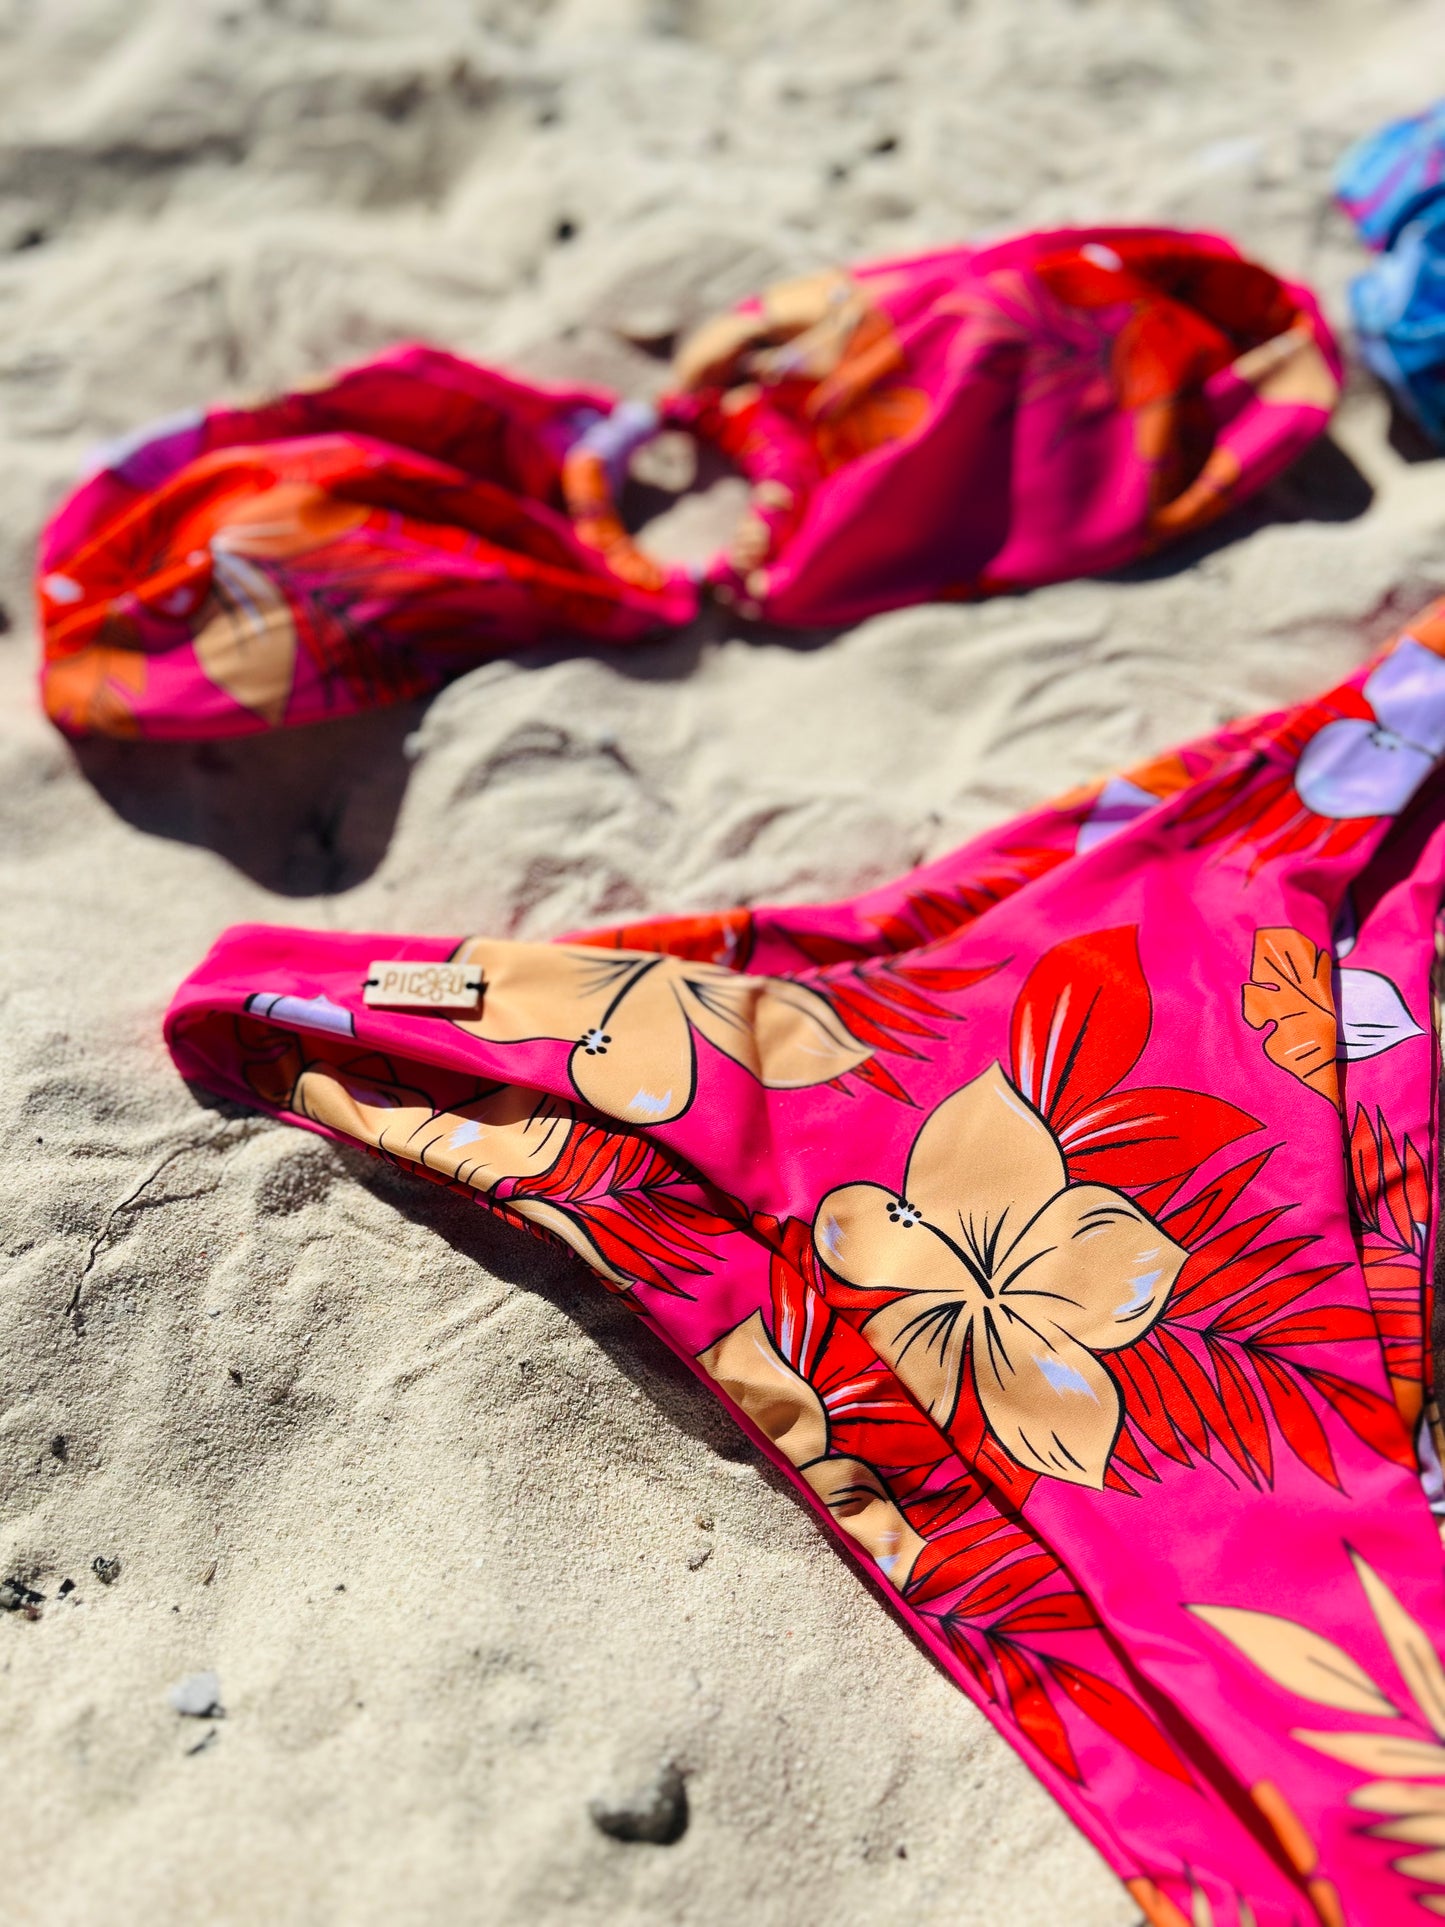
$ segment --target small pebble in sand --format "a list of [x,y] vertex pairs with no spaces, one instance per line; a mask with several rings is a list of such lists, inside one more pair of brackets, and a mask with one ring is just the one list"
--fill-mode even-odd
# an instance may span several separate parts
[[212,1670],[188,1675],[168,1688],[167,1698],[174,1711],[182,1716],[202,1719],[224,1717],[224,1709],[220,1703],[220,1681],[217,1673]]
[[704,1565],[711,1556],[714,1549],[711,1544],[703,1544],[692,1551],[688,1556],[687,1563],[689,1570],[697,1571]]
[[43,1603],[45,1595],[16,1577],[12,1577],[0,1582],[0,1611],[19,1612],[28,1617],[38,1617],[38,1607]]
[[675,1764],[669,1762],[661,1770],[652,1785],[632,1798],[614,1804],[598,1800],[589,1803],[589,1814],[595,1826],[608,1837],[623,1843],[675,1844],[686,1831],[689,1820],[689,1806],[683,1774]]
[[91,1569],[102,1585],[111,1586],[117,1581],[121,1573],[122,1565],[120,1560],[97,1556],[92,1562]]
[[668,343],[680,331],[681,319],[675,308],[662,304],[641,306],[624,311],[613,323],[613,331],[621,338],[635,345],[646,348],[658,348]]

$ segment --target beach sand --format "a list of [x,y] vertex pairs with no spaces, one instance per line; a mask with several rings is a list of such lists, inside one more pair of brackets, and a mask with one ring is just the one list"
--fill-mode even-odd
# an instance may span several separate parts
[[[36,711],[28,573],[37,530],[98,441],[170,411],[290,382],[409,336],[536,372],[655,389],[662,365],[626,337],[666,335],[776,273],[1071,218],[1207,224],[1318,288],[1337,323],[1362,251],[1327,197],[1330,166],[1350,138],[1430,97],[1445,55],[1445,16],[1429,4],[849,0],[409,0],[5,0],[0,17],[0,819],[0,1574],[44,1600],[0,1615],[0,1907],[8,1923],[650,1923],[1129,1927],[1138,1913],[1101,1861],[701,1390],[583,1270],[450,1197],[292,1130],[201,1105],[172,1072],[158,1029],[171,989],[234,920],[537,937],[618,917],[842,893],[889,876],[1063,787],[1334,679],[1445,582],[1445,493],[1367,376],[1353,376],[1330,443],[1210,538],[1128,576],[974,606],[913,608],[825,638],[744,633],[714,613],[690,635],[628,653],[543,651],[483,666],[429,703],[266,741],[179,748],[66,745]],[[588,1804],[629,1800],[670,1765],[686,1777],[691,1821],[675,1845],[619,1844],[592,1824]],[[737,504],[728,482],[670,512],[660,538],[696,551]],[[178,1714],[169,1689],[211,1670],[225,1717]]]

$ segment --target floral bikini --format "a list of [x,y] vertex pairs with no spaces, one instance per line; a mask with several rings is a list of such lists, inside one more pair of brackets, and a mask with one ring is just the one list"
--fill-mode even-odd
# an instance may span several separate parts
[[1265,1927],[1445,1915],[1445,1613],[1439,1537],[1418,1469],[1432,1464],[1426,1337],[1436,1079],[1430,981],[1445,862],[1445,603],[1424,615],[1377,662],[1317,702],[1230,729],[1028,817],[891,886],[846,903],[643,924],[546,945],[236,928],[176,995],[167,1031],[181,1073],[215,1091],[373,1150],[575,1250],[715,1389],[856,1554],[892,1587],[897,1608],[1098,1844],[1153,1922]]
[[[1369,666],[1318,701],[1233,727],[1027,816],[888,887],[845,902],[639,924],[543,944],[238,928],[227,932],[174,998],[166,1033],[181,1074],[210,1089],[382,1156],[578,1253],[724,1402],[1116,1868],[1153,1927],[1333,1927],[1445,1916],[1445,1626],[1430,1347],[1437,1083],[1431,980],[1445,863],[1445,604],[1438,604]],[[830,587],[781,541],[728,589],[847,610],[886,592],[866,552]],[[693,348],[701,386],[739,354],[837,357],[802,327],[765,346],[744,316]],[[130,703],[128,727],[152,727],[151,683],[86,673],[63,701]],[[271,720],[326,685],[296,656]],[[845,348],[895,360],[864,312],[845,321]],[[107,646],[93,628],[51,667]],[[1248,421],[1253,407],[1233,388],[1220,420]],[[855,451],[834,477],[877,475]],[[915,407],[886,387],[888,423]]]
[[[690,622],[704,590],[752,618],[804,626],[841,623],[918,599],[972,597],[1122,565],[1201,526],[1272,479],[1324,427],[1337,393],[1340,359],[1308,290],[1283,283],[1214,236],[1114,228],[1047,233],[789,282],[699,330],[677,357],[674,390],[652,407],[589,388],[545,389],[425,347],[404,348],[283,398],[173,418],[114,446],[45,532],[39,584],[47,713],[70,734],[213,737],[307,722],[416,695],[496,652],[561,636],[622,645]],[[639,552],[619,518],[616,497],[631,450],[663,425],[690,431],[717,448],[751,483],[750,509],[732,545],[697,578]]]

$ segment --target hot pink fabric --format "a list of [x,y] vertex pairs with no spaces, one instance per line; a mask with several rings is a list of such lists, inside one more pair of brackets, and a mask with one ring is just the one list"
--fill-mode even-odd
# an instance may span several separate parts
[[[378,1152],[578,1251],[737,1413],[960,1685],[1019,1750],[1163,1927],[1395,1923],[1445,1914],[1445,1611],[1440,1538],[1421,1479],[1435,1483],[1422,1300],[1434,1231],[1435,1064],[1429,980],[1444,869],[1445,605],[1436,605],[1376,661],[1316,702],[1235,727],[1025,818],[886,888],[838,905],[741,911],[542,945],[242,927],[227,933],[174,999],[166,1030],[180,1072],[213,1090]],[[396,957],[481,967],[481,1008],[449,1015],[369,1009],[361,994],[372,963]]]
[[[768,557],[745,568],[720,555],[708,579],[767,620],[800,625],[847,622],[916,600],[972,598],[1120,567],[1213,519],[1269,482],[1325,428],[1341,376],[1338,350],[1311,293],[1245,260],[1222,236],[1151,229],[1050,230],[853,270],[872,315],[863,337],[822,381],[772,367],[745,399],[736,388],[676,397],[665,406],[670,420],[701,425],[752,478],[786,490],[757,505],[771,536]],[[1240,359],[1274,341],[1282,358],[1261,367]]]
[[[474,662],[506,649],[569,636],[625,645],[691,621],[703,586],[750,616],[801,627],[844,622],[911,601],[980,596],[1120,566],[1204,524],[1269,481],[1325,426],[1338,387],[1339,357],[1310,294],[1248,262],[1218,236],[1100,228],[1036,234],[818,277],[805,297],[772,290],[748,311],[738,351],[651,410],[596,389],[545,389],[423,347],[402,348],[288,397],[163,422],[111,450],[45,531],[38,579],[47,713],[67,733],[152,737],[218,736],[311,722],[427,691]],[[695,580],[640,553],[620,522],[615,501],[630,448],[663,423],[688,428],[724,449],[753,484],[752,507],[736,542]]]

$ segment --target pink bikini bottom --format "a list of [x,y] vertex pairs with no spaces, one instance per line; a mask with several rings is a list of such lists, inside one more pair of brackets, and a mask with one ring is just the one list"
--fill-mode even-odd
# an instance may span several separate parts
[[1444,1507],[1428,1349],[1437,1069],[1431,978],[1445,858],[1445,604],[1439,604],[1370,665],[1316,702],[1236,726],[1038,811],[891,886],[839,904],[729,912],[539,943],[239,927],[227,933],[174,999],[167,1037],[186,1078],[324,1134],[356,1143],[578,1253],[714,1391],[1109,1859],[1154,1927],[1390,1927],[1445,1914],[1445,1599],[1435,1506]]

